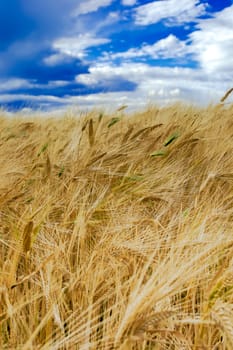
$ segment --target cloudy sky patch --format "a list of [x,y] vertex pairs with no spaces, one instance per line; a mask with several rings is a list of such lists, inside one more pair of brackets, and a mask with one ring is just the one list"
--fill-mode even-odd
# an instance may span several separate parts
[[73,105],[83,107],[103,106],[115,108],[121,103],[128,104],[132,110],[149,103],[167,103],[179,100],[201,104],[206,104],[218,101],[227,89],[233,87],[233,2],[229,0],[216,1],[212,0],[158,0],[154,1],[144,0],[58,0],[15,0],[13,6],[11,1],[1,1],[0,9],[0,105],[5,108],[15,109],[28,107],[33,108],[52,109]]

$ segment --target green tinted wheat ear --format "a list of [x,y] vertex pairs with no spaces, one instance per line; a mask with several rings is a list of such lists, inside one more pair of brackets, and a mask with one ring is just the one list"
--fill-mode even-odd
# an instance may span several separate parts
[[233,91],[233,88],[229,89],[221,99],[220,102],[224,102],[227,98]]
[[104,114],[102,113],[100,113],[98,117],[98,123],[100,123],[102,121]]
[[124,110],[129,106],[127,105],[123,105],[121,106],[115,111],[119,112]]

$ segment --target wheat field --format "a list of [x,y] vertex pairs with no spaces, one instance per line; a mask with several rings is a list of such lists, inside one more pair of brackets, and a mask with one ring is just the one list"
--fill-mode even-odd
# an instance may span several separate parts
[[2,112],[0,118],[0,271],[0,349],[41,350],[57,349],[102,350],[163,350],[229,350],[233,349],[233,106],[216,105],[205,108],[177,104],[165,107],[148,106],[145,111],[127,115],[123,109],[110,114],[96,110],[78,115],[69,112],[59,117],[17,115],[9,117]]

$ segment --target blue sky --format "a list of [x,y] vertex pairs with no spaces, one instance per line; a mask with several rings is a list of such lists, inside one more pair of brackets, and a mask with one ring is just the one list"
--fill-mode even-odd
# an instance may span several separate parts
[[97,107],[116,108],[126,103],[132,110],[142,107],[149,103],[162,104],[180,100],[201,104],[206,104],[218,101],[228,88],[233,87],[233,1],[229,0],[158,0],[154,1],[144,0],[9,0],[0,2],[0,106],[10,109],[21,108],[57,109],[72,105],[82,108]]

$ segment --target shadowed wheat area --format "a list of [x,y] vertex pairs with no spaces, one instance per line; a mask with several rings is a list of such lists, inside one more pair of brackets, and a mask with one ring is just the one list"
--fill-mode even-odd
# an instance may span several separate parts
[[0,348],[27,350],[71,349],[88,350],[153,350],[167,349],[178,350],[231,350],[233,346],[233,121],[233,106],[211,106],[205,109],[199,109],[189,106],[176,105],[164,108],[149,107],[145,112],[127,116],[120,110],[113,115],[93,111],[80,117],[69,115],[57,118],[39,117],[0,117],[0,162]]

